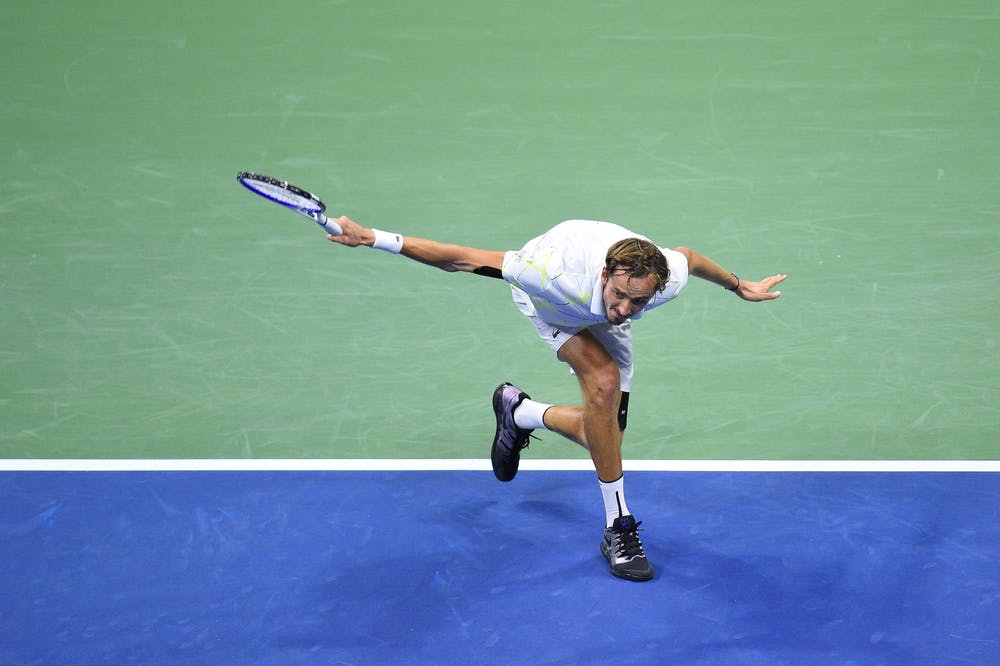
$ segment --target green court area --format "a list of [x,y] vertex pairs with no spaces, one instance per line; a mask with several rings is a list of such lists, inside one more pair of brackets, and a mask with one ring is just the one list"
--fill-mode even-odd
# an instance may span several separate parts
[[[109,0],[78,5],[41,0],[0,6],[4,56],[0,102],[0,458],[485,458],[494,425],[489,399],[497,383],[511,379],[545,402],[577,401],[577,383],[536,337],[500,281],[436,271],[384,253],[333,246],[309,221],[250,196],[233,179],[242,168],[279,176],[320,193],[332,210],[370,226],[489,249],[512,249],[565,218],[614,220],[667,246],[688,245],[748,279],[787,272],[780,301],[746,304],[714,285],[694,280],[677,300],[635,324],[638,360],[626,446],[627,459],[999,459],[1000,300],[996,265],[1000,252],[1000,9],[994,2],[694,3],[641,1],[211,2],[137,3]],[[586,455],[550,433],[526,455],[556,458]]]

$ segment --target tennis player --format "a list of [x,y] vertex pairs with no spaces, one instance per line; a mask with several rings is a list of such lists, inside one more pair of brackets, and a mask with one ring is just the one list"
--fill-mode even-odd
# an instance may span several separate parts
[[654,574],[638,534],[639,524],[626,504],[623,481],[622,438],[627,423],[628,401],[634,370],[631,325],[648,311],[674,299],[684,288],[690,275],[718,284],[750,302],[777,299],[782,292],[773,290],[787,275],[775,275],[756,282],[740,279],[700,253],[685,247],[661,248],[645,237],[609,222],[578,220],[565,221],[513,251],[492,251],[448,244],[364,227],[345,217],[338,218],[342,235],[328,235],[329,240],[349,247],[368,246],[399,254],[449,272],[464,271],[508,281],[516,305],[531,322],[542,340],[571,368],[581,385],[582,405],[553,405],[531,399],[526,392],[507,382],[497,387],[492,400],[497,424],[491,452],[494,473],[500,481],[512,481],[518,469],[520,455],[534,429],[549,429],[588,449],[596,470],[604,502],[606,523],[600,547],[614,576],[633,581],[650,580]]

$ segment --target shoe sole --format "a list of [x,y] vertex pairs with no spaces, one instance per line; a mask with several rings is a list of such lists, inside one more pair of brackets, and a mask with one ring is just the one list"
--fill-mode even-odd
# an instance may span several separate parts
[[636,582],[644,582],[654,579],[654,573],[651,568],[649,575],[636,575],[626,571],[620,572],[616,572],[614,569],[611,556],[605,542],[602,540],[600,548],[602,554],[608,562],[609,566],[609,570],[612,575],[621,579]]

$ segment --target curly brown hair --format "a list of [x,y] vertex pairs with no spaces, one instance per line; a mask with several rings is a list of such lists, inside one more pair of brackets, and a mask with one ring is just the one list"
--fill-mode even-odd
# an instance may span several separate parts
[[643,278],[649,276],[655,280],[655,292],[661,291],[666,285],[670,277],[670,271],[666,258],[663,253],[656,245],[649,241],[637,238],[626,238],[615,243],[608,249],[605,266],[608,276],[618,273],[624,273],[630,277]]

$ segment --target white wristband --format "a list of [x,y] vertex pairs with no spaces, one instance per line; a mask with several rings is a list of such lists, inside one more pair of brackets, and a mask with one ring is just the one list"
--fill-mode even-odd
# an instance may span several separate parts
[[396,254],[401,252],[403,245],[403,235],[392,232],[387,232],[372,228],[375,239],[372,248],[381,250]]

